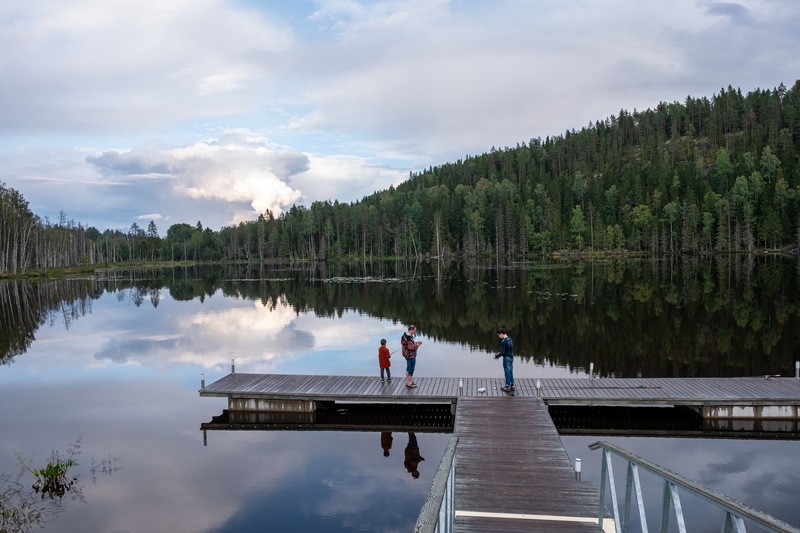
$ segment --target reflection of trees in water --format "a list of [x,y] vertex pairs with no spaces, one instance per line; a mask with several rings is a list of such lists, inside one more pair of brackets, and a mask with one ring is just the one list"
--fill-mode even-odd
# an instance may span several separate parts
[[722,376],[791,373],[797,349],[796,331],[800,330],[799,264],[784,257],[730,256],[686,260],[682,261],[616,261],[568,264],[533,264],[487,269],[474,264],[446,265],[395,262],[340,265],[312,264],[300,268],[226,265],[168,269],[111,275],[92,281],[64,281],[30,285],[10,282],[0,285],[0,345],[6,361],[27,349],[40,322],[62,320],[65,325],[90,310],[90,302],[104,291],[116,292],[120,301],[158,306],[162,287],[167,287],[175,300],[203,299],[219,291],[227,296],[257,300],[269,308],[287,304],[299,313],[313,309],[318,316],[337,317],[351,309],[380,318],[418,325],[423,335],[493,353],[498,346],[494,330],[501,325],[509,328],[519,357],[537,362],[587,370],[591,361],[603,375],[632,376]]
[[[728,376],[791,373],[797,349],[796,331],[800,330],[800,300],[798,296],[798,263],[784,257],[728,256],[700,259],[688,258],[683,261],[611,261],[568,265],[553,264],[489,270],[470,265],[447,269],[440,278],[429,264],[416,267],[414,279],[396,283],[377,283],[374,270],[353,265],[353,271],[324,272],[324,266],[292,273],[291,280],[272,278],[255,283],[232,279],[221,281],[222,290],[227,294],[274,303],[283,297],[298,312],[313,309],[318,316],[340,316],[347,308],[362,311],[376,317],[418,324],[422,333],[438,340],[459,343],[485,352],[496,352],[495,328],[502,325],[510,329],[519,356],[537,363],[562,365],[576,369],[588,369],[590,361],[603,375],[632,376]],[[415,270],[407,264],[392,264],[383,266],[383,276],[405,278]],[[334,276],[354,276],[327,283]]]
[[27,350],[34,339],[34,334],[40,325],[61,322],[67,329],[78,318],[91,311],[91,299],[102,293],[102,288],[96,288],[92,282],[68,280],[35,283],[11,281],[0,283],[0,363],[9,363],[15,356],[23,353]]
[[439,340],[460,343],[486,352],[496,352],[495,328],[502,324],[511,330],[519,356],[537,362],[587,370],[591,361],[603,375],[632,376],[725,376],[791,373],[797,348],[796,333],[800,327],[797,263],[782,257],[726,256],[701,260],[686,259],[682,264],[668,261],[626,261],[583,263],[570,267],[555,265],[493,271],[469,268],[449,272],[440,280],[424,269],[414,282],[382,284],[376,283],[270,282],[263,284],[261,298],[282,294],[299,312],[312,307],[319,316],[333,316],[347,309],[361,310],[378,317],[418,324],[422,333]]
[[[124,280],[115,279],[93,280],[59,280],[38,282],[8,281],[0,283],[0,364],[9,364],[15,356],[25,353],[35,338],[35,333],[39,326],[61,324],[68,330],[76,320],[91,313],[93,300],[97,299],[106,291],[116,291],[118,301],[129,301],[138,307],[147,300],[156,308],[161,298],[161,282],[151,277],[143,279],[128,275]],[[156,281],[154,286],[147,286],[147,280]]]

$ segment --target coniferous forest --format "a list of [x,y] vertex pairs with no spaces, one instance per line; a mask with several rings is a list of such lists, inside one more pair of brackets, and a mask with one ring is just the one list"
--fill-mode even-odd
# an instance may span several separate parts
[[411,174],[406,182],[351,203],[316,202],[309,206],[294,206],[277,216],[267,211],[255,220],[213,231],[199,222],[173,224],[162,239],[153,220],[146,229],[134,222],[127,232],[89,228],[62,216],[55,223],[33,214],[21,193],[0,182],[0,274],[21,274],[28,270],[142,261],[224,261],[341,260],[361,258],[446,256],[504,261],[544,258],[560,251],[631,252],[651,255],[728,253],[771,249],[796,250],[800,241],[800,79],[791,88],[757,89],[745,94],[731,86],[710,97],[687,97],[684,102],[663,103],[644,111],[625,111],[556,137],[539,138]]

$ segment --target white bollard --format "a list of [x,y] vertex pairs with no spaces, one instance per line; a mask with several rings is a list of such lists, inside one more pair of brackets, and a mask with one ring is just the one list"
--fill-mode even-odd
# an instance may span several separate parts
[[231,362],[231,374],[235,374],[235,361],[232,357]]
[[463,380],[461,377],[459,380],[459,396],[461,396],[463,392]]
[[592,362],[590,362],[589,369],[589,373],[588,377],[591,379],[593,377],[593,373],[594,363]]
[[795,364],[795,377],[796,379],[800,379],[800,361],[796,361]]
[[582,462],[580,458],[576,458],[575,461],[575,477],[576,481],[580,481],[581,479]]
[[201,373],[201,390],[204,390],[205,388],[205,378],[204,373]]
[[541,385],[541,381],[542,380],[538,379],[536,381],[536,397],[539,398],[540,398]]

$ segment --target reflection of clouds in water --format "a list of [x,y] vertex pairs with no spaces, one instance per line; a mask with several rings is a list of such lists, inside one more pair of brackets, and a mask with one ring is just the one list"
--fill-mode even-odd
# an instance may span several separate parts
[[[376,432],[350,436],[346,434],[327,434],[318,436],[325,440],[324,452],[316,449],[315,454],[327,453],[325,460],[329,465],[318,484],[325,488],[321,497],[315,497],[314,513],[321,516],[334,517],[349,530],[369,531],[379,529],[383,531],[407,531],[413,528],[413,518],[423,500],[419,497],[426,492],[433,479],[435,468],[428,472],[423,471],[420,479],[411,479],[403,465],[403,451],[396,441],[405,441],[405,432],[395,432],[395,445],[389,458],[384,457],[380,442],[380,434]],[[449,435],[423,434],[418,436],[421,447],[431,456],[440,457]],[[414,507],[409,513],[408,504]],[[376,529],[375,524],[382,524]]]
[[131,362],[142,363],[145,358],[173,352],[178,343],[178,336],[132,337],[111,336],[107,341],[105,345],[95,353],[95,358],[99,360],[108,360],[119,364]]
[[321,349],[335,349],[353,345],[358,346],[366,345],[370,346],[374,344],[376,353],[381,338],[387,338],[390,347],[394,338],[398,339],[395,344],[399,344],[399,338],[403,331],[402,325],[395,324],[389,321],[382,321],[354,311],[347,311],[339,318],[322,318],[313,313],[299,316],[295,324],[296,329],[306,330],[315,337],[315,347]]
[[[237,371],[340,375],[374,375],[377,370],[377,349],[381,338],[387,339],[395,372],[402,372],[405,362],[399,354],[399,338],[405,328],[401,322],[377,318],[352,310],[346,310],[336,317],[321,317],[312,312],[298,313],[279,299],[269,306],[257,301],[225,297],[217,293],[203,300],[177,301],[164,291],[158,309],[148,306],[136,308],[126,303],[120,304],[114,294],[107,294],[97,301],[91,318],[77,322],[66,335],[62,327],[42,328],[37,334],[37,341],[21,361],[25,365],[33,365],[37,351],[46,354],[48,366],[67,365],[75,369],[110,365],[119,367],[132,364],[163,370],[172,365],[185,364],[216,372],[206,375],[210,381],[229,371],[230,358],[235,358]],[[502,377],[502,368],[489,352],[473,349],[464,345],[433,340],[422,333],[417,336],[423,342],[418,363],[418,376]],[[562,377],[568,372],[565,368],[545,367],[516,360],[514,374],[518,377]],[[58,343],[56,349],[44,347],[48,341]],[[60,356],[58,360],[52,358],[54,351]]]
[[682,474],[758,509],[772,508],[769,513],[784,517],[795,515],[794,524],[800,520],[800,514],[794,506],[786,501],[785,494],[796,494],[800,485],[800,472],[795,468],[787,468],[787,465],[795,465],[797,453],[800,449],[800,444],[790,441],[766,442],[762,441],[732,440],[725,443],[725,451],[721,452],[717,447],[690,443],[683,449],[691,455],[696,466],[693,470],[682,470]]
[[[793,524],[800,524],[800,510],[785,494],[795,494],[800,483],[800,471],[797,467],[798,442],[794,441],[687,439],[653,437],[643,438],[562,436],[562,440],[571,458],[580,457],[583,461],[583,480],[599,484],[601,454],[587,449],[588,444],[600,440],[611,442],[636,455],[652,461],[669,470],[754,508]],[[722,516],[711,505],[680,490],[681,499],[689,531],[719,531]],[[641,480],[648,519],[650,523],[659,516],[663,484],[652,474],[641,472]],[[614,470],[619,498],[624,498],[625,463],[614,458]]]
[[[281,489],[286,479],[303,475],[313,454],[296,445],[285,445],[280,434],[266,432],[242,433],[211,433],[208,447],[203,446],[199,423],[224,404],[214,399],[198,399],[195,391],[178,388],[173,380],[152,381],[135,378],[110,382],[66,383],[59,386],[30,389],[0,396],[4,409],[13,409],[15,431],[0,434],[0,449],[10,451],[0,456],[0,471],[14,471],[12,450],[20,450],[41,460],[46,459],[51,449],[62,449],[79,435],[83,435],[82,455],[78,456],[80,478],[87,504],[71,504],[50,526],[52,531],[171,531],[200,532],[212,530],[240,511],[252,492],[270,493]],[[110,456],[116,457],[119,471],[92,484],[87,470],[94,454],[98,459]],[[0,414],[0,422],[5,428],[11,422]]]
[[192,364],[206,368],[212,368],[226,365],[232,352],[239,363],[271,363],[276,357],[310,350],[314,348],[315,340],[312,333],[296,329],[292,324],[298,317],[297,313],[288,305],[265,306],[259,302],[248,302],[247,306],[185,312],[197,305],[189,304],[187,309],[175,314],[163,313],[163,320],[150,322],[140,333],[133,331],[108,336],[104,345],[96,350],[94,358],[119,363],[133,362],[159,367],[176,363]]
[[253,302],[251,307],[238,307],[210,313],[199,313],[185,319],[179,324],[184,336],[180,362],[196,362],[209,368],[225,360],[232,351],[237,361],[247,364],[268,362],[279,356],[313,349],[315,341],[313,335],[298,330],[292,325],[298,315],[292,308],[286,305],[267,307],[258,302]]

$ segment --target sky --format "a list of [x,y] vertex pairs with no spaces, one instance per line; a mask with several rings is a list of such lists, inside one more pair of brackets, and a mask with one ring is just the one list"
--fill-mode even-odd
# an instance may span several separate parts
[[169,0],[0,0],[0,181],[22,193],[32,212],[55,223],[62,217],[85,226],[126,231],[135,223],[145,229],[152,219],[161,235],[174,223],[200,224],[215,230],[252,219],[269,209],[276,216],[294,204],[309,206],[316,201],[352,202],[408,179],[411,172],[580,128],[618,113],[698,96],[710,97],[729,85],[744,92],[793,85],[800,75],[800,2],[777,0],[710,1],[706,0],[463,0]]

